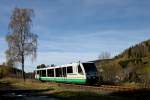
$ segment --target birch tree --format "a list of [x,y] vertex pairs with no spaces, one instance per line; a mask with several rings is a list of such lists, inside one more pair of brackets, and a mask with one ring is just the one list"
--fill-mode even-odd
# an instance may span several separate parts
[[28,56],[32,58],[33,61],[36,57],[37,51],[37,42],[38,36],[35,34],[31,32],[32,24],[32,17],[34,17],[34,11],[32,9],[22,8],[15,8],[12,13],[11,18],[10,16],[9,29],[9,33],[6,37],[6,40],[8,44],[8,50],[6,52],[7,61],[12,60],[16,63],[21,63],[22,69],[22,76],[25,82],[25,75],[24,68],[25,58]]

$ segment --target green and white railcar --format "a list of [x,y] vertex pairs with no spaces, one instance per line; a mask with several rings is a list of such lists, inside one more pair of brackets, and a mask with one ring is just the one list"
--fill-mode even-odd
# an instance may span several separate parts
[[79,62],[77,63],[73,63],[60,66],[49,67],[36,69],[35,72],[35,79],[37,79],[43,81],[62,82],[65,83],[73,83],[82,84],[91,83],[93,84],[97,82],[97,72],[95,64],[90,62],[84,63]]

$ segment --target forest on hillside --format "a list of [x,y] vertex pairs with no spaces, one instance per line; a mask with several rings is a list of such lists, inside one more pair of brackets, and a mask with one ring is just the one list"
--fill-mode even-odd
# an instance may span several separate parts
[[97,60],[96,63],[97,69],[98,67],[99,75],[100,79],[104,81],[102,82],[118,83],[122,83],[126,82],[133,83],[142,83],[145,87],[149,87],[150,85],[150,40],[148,40],[141,43],[135,45],[125,50],[120,54],[111,59],[105,59]]

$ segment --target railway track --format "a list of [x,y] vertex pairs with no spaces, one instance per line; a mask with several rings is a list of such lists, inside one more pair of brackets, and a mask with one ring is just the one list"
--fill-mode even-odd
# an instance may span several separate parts
[[96,92],[110,92],[108,93],[115,92],[119,92],[120,91],[121,92],[126,91],[130,91],[131,92],[135,90],[137,90],[137,88],[133,87],[118,86],[107,85],[95,86],[82,85],[70,84],[63,84],[61,83],[57,86],[63,87],[67,89],[79,90],[83,91]]

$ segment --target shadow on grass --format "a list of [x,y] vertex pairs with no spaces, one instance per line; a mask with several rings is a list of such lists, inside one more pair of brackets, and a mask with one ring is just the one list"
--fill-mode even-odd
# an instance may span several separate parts
[[79,92],[67,91],[57,92],[50,95],[53,95],[53,97],[58,97],[64,100],[81,100],[79,99],[86,100],[150,100],[150,89],[137,89],[139,90],[127,91],[120,91],[107,94],[96,93],[88,92]]
[[79,92],[65,91],[61,91],[63,92],[59,92],[51,94],[54,98],[55,97],[62,99],[60,100],[126,100],[120,97],[111,96],[99,94],[99,93],[84,92]]
[[[53,90],[54,89],[44,89],[36,90],[32,89],[24,90],[14,87],[8,82],[0,82],[0,100],[59,100],[57,99],[62,100],[150,100],[150,90],[146,89],[141,89],[132,91],[128,91],[120,92],[122,91],[115,92],[108,94],[95,93],[82,91],[66,91],[62,90],[54,92]],[[51,92],[52,90],[53,92]]]
[[150,89],[136,89],[138,90],[126,91],[120,91],[109,94],[109,95],[114,96],[126,98],[132,100],[150,100]]
[[[43,96],[41,93],[53,90],[54,89],[22,89],[12,86],[11,83],[7,82],[3,81],[5,82],[0,82],[0,100],[48,100],[46,99],[50,96],[48,96],[45,98],[40,96]],[[54,98],[53,100],[55,100]]]

